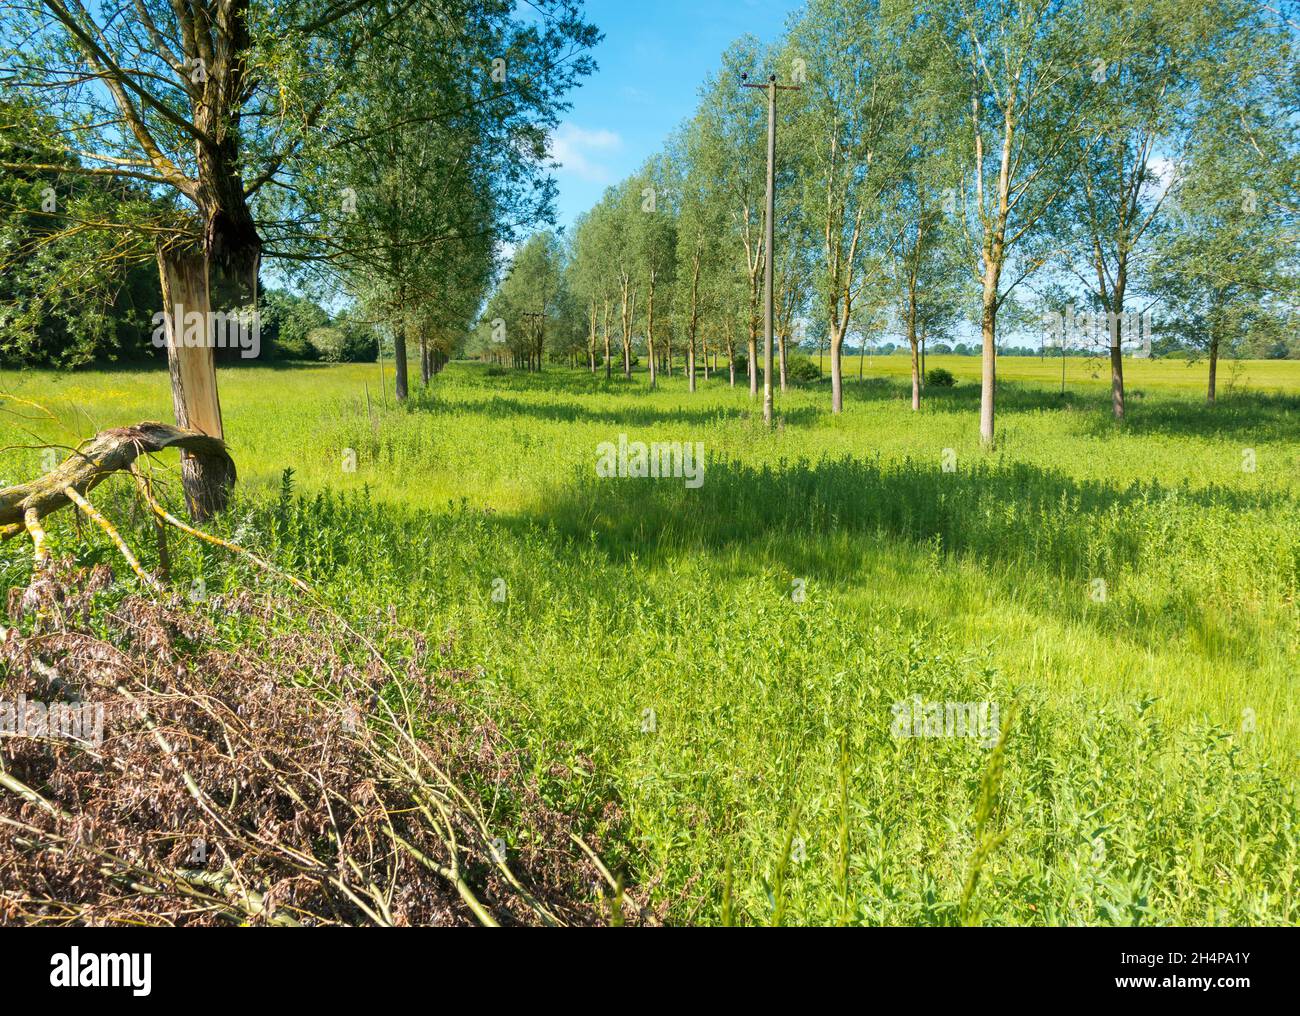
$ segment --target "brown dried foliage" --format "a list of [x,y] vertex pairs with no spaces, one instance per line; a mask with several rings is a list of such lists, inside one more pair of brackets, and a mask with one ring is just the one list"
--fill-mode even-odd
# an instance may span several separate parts
[[[57,563],[8,598],[11,618],[27,615],[25,637],[11,629],[0,648],[0,699],[102,703],[105,715],[102,744],[47,737],[0,736],[0,923],[202,925],[225,924],[596,924],[612,916],[604,872],[574,841],[581,818],[548,807],[525,765],[491,720],[466,707],[451,687],[476,675],[437,666],[441,650],[419,641],[399,672],[374,652],[360,665],[339,654],[347,636],[324,612],[303,632],[271,636],[256,647],[226,645],[203,612],[133,596],[95,616],[107,639],[91,633],[91,596],[113,581],[106,567],[85,571]],[[503,852],[473,787],[510,802],[511,824],[528,834]],[[295,604],[247,592],[212,605],[266,623]],[[635,921],[641,908],[624,896],[625,920]]]

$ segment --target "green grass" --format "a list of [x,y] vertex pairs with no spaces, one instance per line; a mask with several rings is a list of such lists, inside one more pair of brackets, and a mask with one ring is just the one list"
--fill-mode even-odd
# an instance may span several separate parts
[[[462,694],[502,717],[556,799],[585,808],[622,837],[616,862],[677,921],[722,921],[725,902],[739,922],[984,923],[1298,923],[1296,658],[1300,657],[1300,363],[1243,363],[1217,407],[1203,404],[1205,364],[1129,362],[1130,419],[1110,421],[1106,369],[1093,361],[1067,360],[1067,396],[1058,394],[1060,361],[1001,360],[998,451],[978,450],[976,358],[929,357],[960,380],[910,413],[906,357],[873,358],[861,384],[852,359],[844,415],[832,417],[824,383],[780,397],[775,434],[758,425],[747,392],[714,379],[692,396],[677,375],[652,394],[645,386],[561,369],[491,378],[478,365],[454,364],[403,410],[382,399],[376,365],[224,371],[222,403],[241,478],[241,501],[222,526],[317,583],[344,612],[381,630],[386,617],[455,643],[454,666],[483,669]],[[0,444],[73,443],[99,427],[170,416],[164,372],[5,375],[0,390],[47,405],[58,421],[0,416]],[[1009,723],[996,786],[990,787],[991,750],[972,738],[895,738],[890,707],[915,695],[933,702],[995,702]],[[596,444],[629,440],[703,442],[709,467],[698,491],[677,480],[598,479]],[[183,547],[179,569],[202,573],[209,587],[249,582],[246,571],[204,548]],[[61,516],[50,521],[55,548],[112,562],[103,541]],[[39,469],[39,451],[13,448],[0,461],[0,478],[15,480]],[[2,551],[6,584],[26,582],[28,550],[16,541]],[[96,498],[129,522],[125,486]],[[151,553],[143,518],[126,526],[133,544]],[[281,493],[283,470],[293,469],[296,496]]]

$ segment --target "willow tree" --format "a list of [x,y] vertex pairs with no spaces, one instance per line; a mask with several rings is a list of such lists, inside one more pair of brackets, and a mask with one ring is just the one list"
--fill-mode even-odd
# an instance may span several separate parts
[[892,135],[901,118],[901,104],[905,94],[899,41],[876,0],[813,0],[790,34],[789,61],[802,60],[807,80],[798,96],[798,117],[795,125],[801,205],[812,221],[821,246],[817,288],[831,348],[832,412],[843,411],[842,347],[854,315],[855,305],[868,281],[868,246],[884,241],[878,234],[882,196],[892,189],[900,166]]
[[1187,147],[1207,106],[1200,80],[1219,77],[1224,59],[1261,39],[1249,30],[1253,6],[1233,0],[1189,6],[1176,0],[1151,0],[1138,6],[1117,0],[1087,0],[1085,24],[1088,51],[1098,54],[1079,96],[1093,129],[1076,139],[1075,177],[1055,218],[1066,265],[1107,318],[1113,414],[1118,420],[1126,414],[1122,342],[1139,337],[1126,332],[1137,316],[1125,314],[1134,294],[1146,286],[1171,184],[1186,168]]
[[[67,222],[67,229],[135,230],[154,242],[167,324],[167,347],[175,416],[179,425],[217,438],[223,435],[214,350],[213,312],[236,313],[254,302],[262,257],[275,253],[273,234],[300,231],[280,213],[294,202],[266,199],[268,191],[290,192],[318,173],[316,140],[345,116],[339,100],[353,86],[359,58],[377,48],[399,49],[412,12],[428,12],[464,29],[449,49],[497,28],[498,58],[509,58],[512,45],[546,51],[548,72],[594,40],[571,0],[536,0],[525,23],[504,0],[431,0],[415,5],[360,4],[352,0],[105,0],[87,8],[80,0],[0,1],[0,57],[10,89],[45,112],[56,136],[40,137],[37,118],[1,125],[7,150],[28,153],[3,164],[8,169],[122,177],[145,184],[169,211],[141,221],[135,209],[91,223]],[[224,508],[235,476],[228,457],[191,450],[183,455],[182,476],[190,512],[200,519]],[[35,160],[38,153],[52,149],[76,153],[79,161],[50,167]],[[552,83],[544,76],[506,88],[545,96]],[[435,68],[444,49],[425,54]]]
[[764,216],[766,185],[766,108],[741,86],[741,73],[752,74],[770,64],[770,54],[748,35],[734,43],[723,55],[722,68],[705,82],[692,136],[691,158],[711,184],[711,201],[719,201],[726,209],[725,251],[729,254],[728,272],[740,272],[746,287],[746,335],[750,396],[758,397],[757,352],[763,317],[762,286],[765,263]]
[[676,220],[671,202],[675,200],[668,174],[669,170],[667,161],[658,157],[650,160],[631,180],[632,196],[640,195],[639,211],[631,215],[621,241],[629,247],[644,297],[645,336],[650,388],[656,388],[661,347],[656,347],[656,299],[659,299],[659,324],[661,328],[668,316],[664,311],[664,295],[675,279]]
[[611,231],[612,223],[609,204],[600,203],[577,219],[571,238],[566,270],[568,290],[583,306],[587,327],[587,339],[591,372],[596,372],[596,358],[603,343],[602,355],[606,380],[610,379],[612,368],[611,327],[612,303],[615,291],[615,281],[610,265],[610,247],[614,241]]
[[[558,324],[567,298],[564,250],[556,235],[548,230],[531,235],[515,253],[502,280],[489,305],[489,309],[501,315],[509,334],[517,361],[531,370],[541,370],[546,349],[548,326]],[[558,336],[562,333],[557,329],[551,333]]]
[[1074,161],[1086,154],[1094,138],[1080,98],[1081,83],[1091,79],[1098,56],[1087,51],[1082,0],[951,0],[942,8],[954,71],[965,76],[965,89],[953,98],[968,111],[965,128],[952,141],[965,150],[966,171],[959,212],[970,237],[972,271],[981,291],[979,320],[982,342],[980,441],[987,448],[994,443],[998,312],[1017,285],[1050,261],[1054,250],[1045,236],[1045,219],[1069,187]]
[[725,210],[719,201],[702,165],[691,158],[692,147],[697,141],[698,122],[692,121],[673,139],[671,160],[675,185],[678,190],[675,257],[677,277],[677,289],[674,309],[678,330],[685,340],[686,368],[689,392],[697,389],[697,355],[703,349],[706,378],[708,374],[706,337],[707,324],[714,314],[718,286],[709,284],[723,269],[722,240],[725,224]]

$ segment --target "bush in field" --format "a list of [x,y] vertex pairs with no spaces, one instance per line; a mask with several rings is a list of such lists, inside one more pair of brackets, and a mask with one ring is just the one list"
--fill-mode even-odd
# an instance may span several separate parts
[[329,322],[328,313],[311,301],[279,289],[268,289],[264,294],[260,309],[261,336],[263,347],[273,359],[316,359],[318,354],[308,338],[314,330],[326,327]]
[[944,368],[931,368],[926,375],[926,383],[928,386],[948,388],[956,386],[956,379],[952,373]]
[[787,379],[797,383],[815,383],[821,380],[822,375],[816,364],[811,359],[799,357],[789,360],[787,364]]
[[328,362],[373,362],[378,354],[378,341],[373,332],[351,321],[343,319],[334,324],[313,329],[308,335],[307,344],[319,359]]

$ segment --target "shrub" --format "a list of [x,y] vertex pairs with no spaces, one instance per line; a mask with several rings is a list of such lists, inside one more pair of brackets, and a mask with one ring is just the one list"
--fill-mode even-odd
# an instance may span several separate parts
[[344,320],[332,325],[312,329],[307,338],[307,343],[319,359],[328,362],[370,362],[375,360],[378,354],[378,341],[373,332],[349,321]]
[[811,359],[801,357],[788,360],[787,365],[787,377],[790,381],[802,383],[814,383],[820,381],[822,376],[821,372],[817,366]]
[[952,373],[944,368],[931,368],[926,375],[926,385],[936,387],[949,388],[956,385],[956,379]]

